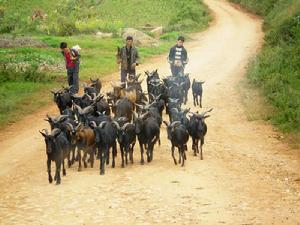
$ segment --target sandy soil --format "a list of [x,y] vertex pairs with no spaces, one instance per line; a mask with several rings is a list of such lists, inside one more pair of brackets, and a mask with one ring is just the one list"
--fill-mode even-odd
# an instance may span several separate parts
[[[88,168],[79,173],[76,165],[67,170],[67,176],[62,178],[62,185],[48,184],[46,169],[46,159],[44,143],[38,130],[49,126],[43,119],[46,113],[57,113],[56,107],[51,105],[15,124],[0,134],[0,224],[180,224],[300,224],[300,158],[299,149],[292,149],[277,139],[278,135],[270,125],[260,121],[252,122],[247,121],[245,110],[242,105],[237,86],[244,77],[247,61],[258,52],[263,42],[262,20],[241,11],[224,1],[205,0],[216,18],[209,29],[193,36],[193,40],[186,44],[189,53],[190,61],[186,71],[191,73],[192,79],[205,80],[203,104],[205,108],[214,107],[213,115],[207,119],[208,131],[204,148],[204,161],[193,156],[190,144],[185,167],[175,166],[170,154],[170,145],[166,137],[165,127],[162,128],[162,146],[155,146],[154,161],[143,166],[139,164],[139,148],[135,149],[135,164],[122,168],[119,154],[117,160],[117,169],[107,168],[105,176],[99,176],[99,161],[94,168]],[[142,71],[158,68],[162,75],[169,75],[169,70],[166,60],[166,55],[152,60],[138,69]],[[106,82],[119,76],[115,74],[105,78]],[[190,94],[188,106],[196,110],[192,105],[192,98]],[[110,89],[108,82],[104,88]]]

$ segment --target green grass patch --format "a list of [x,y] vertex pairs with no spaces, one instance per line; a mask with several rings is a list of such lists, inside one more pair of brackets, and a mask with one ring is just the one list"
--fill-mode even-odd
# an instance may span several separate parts
[[[92,33],[96,31],[112,32],[117,34],[120,28],[129,27],[138,27],[143,26],[149,23],[154,26],[161,26],[165,27],[167,31],[180,30],[197,30],[206,26],[209,19],[206,6],[202,2],[202,0],[189,0],[183,1],[171,0],[167,1],[163,0],[153,0],[149,1],[143,0],[133,0],[129,1],[119,0],[57,0],[59,1],[35,0],[0,0],[0,32],[17,34],[20,33],[39,33],[61,35],[65,36],[82,33]],[[33,15],[38,13],[42,15],[36,19],[32,19]]]
[[252,84],[257,87],[261,88],[262,92],[266,97],[268,104],[271,104],[274,109],[267,117],[284,132],[293,132],[300,133],[300,62],[299,58],[300,52],[300,1],[296,0],[267,0],[263,1],[257,0],[231,0],[265,17],[264,28],[266,35],[265,40],[265,44],[261,52],[250,64],[248,72],[248,77]]
[[0,128],[6,125],[17,121],[22,118],[26,115],[31,113],[35,111],[41,107],[47,105],[52,99],[52,95],[48,94],[51,88],[58,84],[52,83],[45,83],[23,82],[7,82],[0,85],[0,96],[1,100],[0,111]]

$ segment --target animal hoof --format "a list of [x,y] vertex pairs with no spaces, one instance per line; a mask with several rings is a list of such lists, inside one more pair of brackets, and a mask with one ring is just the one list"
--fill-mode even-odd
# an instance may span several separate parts
[[104,171],[100,171],[100,175],[104,175],[105,174]]
[[60,180],[57,180],[56,185],[58,185],[62,182]]
[[79,169],[78,167],[78,171],[82,171],[82,170],[81,166]]
[[144,160],[143,160],[139,163],[142,165],[144,165]]
[[123,164],[122,163],[121,168],[125,168],[125,165]]
[[52,177],[50,178],[49,179],[49,183],[52,183],[53,181]]

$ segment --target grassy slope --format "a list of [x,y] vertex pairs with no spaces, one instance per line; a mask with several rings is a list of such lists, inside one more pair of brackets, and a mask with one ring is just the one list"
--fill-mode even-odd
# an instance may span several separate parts
[[265,18],[264,29],[266,33],[265,44],[262,51],[253,61],[250,65],[248,76],[251,82],[255,85],[261,88],[267,99],[274,107],[271,114],[267,117],[283,131],[300,133],[300,62],[299,58],[300,52],[300,1],[296,0],[231,0],[234,2],[239,3],[243,6],[251,10]]
[[[41,23],[51,23],[58,26],[56,19],[62,15],[50,17],[57,7],[60,7],[64,1],[28,0],[0,0],[0,25],[9,25],[14,28],[8,35],[19,36],[24,33],[28,36],[46,43],[49,46],[45,48],[31,47],[5,48],[0,49],[0,64],[9,62],[18,63],[26,63],[36,65],[45,62],[48,64],[63,67],[63,59],[57,47],[60,41],[66,40],[70,46],[78,44],[82,47],[82,61],[80,74],[80,78],[85,80],[91,77],[100,77],[113,72],[117,71],[118,68],[115,62],[116,47],[122,45],[123,41],[119,38],[105,39],[100,39],[88,33],[101,29],[110,32],[114,32],[119,27],[128,27],[126,26],[138,27],[150,23],[154,25],[161,25],[166,26],[176,19],[178,14],[186,13],[190,13],[185,22],[183,19],[174,22],[184,27],[183,31],[200,30],[207,26],[209,19],[204,6],[199,0],[189,0],[184,3],[190,8],[182,8],[179,3],[175,0],[166,1],[162,0],[147,1],[143,0],[135,0],[131,1],[119,0],[110,1],[106,0],[79,0],[80,4],[103,2],[92,7],[86,8],[80,11],[80,15],[75,11],[68,14],[68,20],[72,21],[76,19],[75,23],[80,33],[74,35],[65,37],[53,34],[46,35],[38,28],[41,21],[33,22],[29,19],[34,9],[39,9],[48,14],[48,19]],[[53,82],[34,82],[22,80],[23,74],[21,73],[16,76],[9,76],[9,81],[2,82],[0,78],[0,95],[3,103],[0,109],[0,127],[16,120],[27,113],[31,113],[51,100],[51,95],[48,94],[50,89],[61,84]],[[177,31],[164,35],[164,39],[172,39],[162,41],[158,47],[140,47],[139,49],[143,62],[147,58],[167,51],[169,47],[173,44],[174,39],[177,35]],[[46,76],[65,76],[64,68],[54,72],[47,72]],[[168,31],[176,31],[172,23]],[[1,10],[5,12],[1,19]],[[86,17],[89,13],[91,17]],[[75,0],[69,0],[70,3]]]

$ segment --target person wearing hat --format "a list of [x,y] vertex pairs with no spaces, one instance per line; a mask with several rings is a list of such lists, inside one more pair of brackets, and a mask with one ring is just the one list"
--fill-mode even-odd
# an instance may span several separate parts
[[121,64],[121,82],[125,82],[126,80],[127,75],[136,75],[136,67],[139,63],[139,56],[137,48],[134,46],[133,45],[133,38],[132,36],[128,36],[126,39],[126,44],[124,47],[120,48],[118,47],[117,59],[117,63],[120,64]]
[[66,42],[61,42],[60,45],[61,52],[63,55],[65,59],[66,65],[67,75],[68,83],[70,87],[70,90],[71,94],[75,94],[78,93],[79,89],[79,72],[80,56],[79,51],[81,48],[77,45],[70,49],[68,47]]
[[168,61],[170,64],[172,75],[175,76],[183,75],[184,73],[184,69],[187,63],[188,63],[188,59],[187,52],[183,45],[183,44],[185,40],[183,36],[179,36],[177,40],[177,41],[176,45],[171,48],[169,53],[168,60]]

